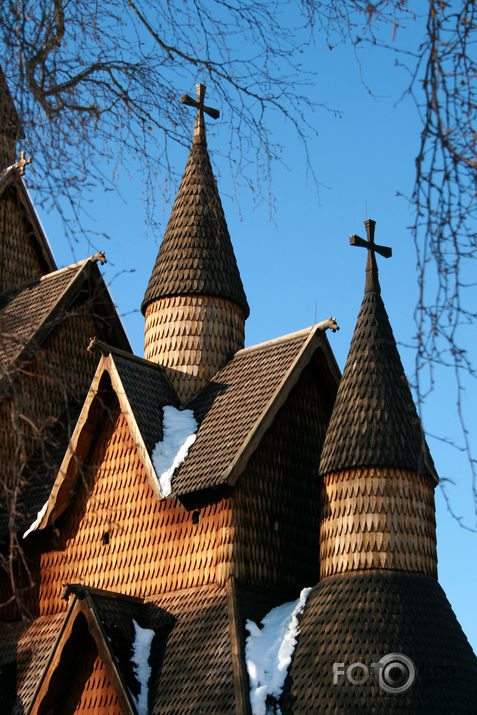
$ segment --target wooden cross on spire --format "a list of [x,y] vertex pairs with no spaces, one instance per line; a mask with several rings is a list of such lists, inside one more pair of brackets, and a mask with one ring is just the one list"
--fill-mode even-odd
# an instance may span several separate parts
[[366,267],[366,279],[365,292],[373,291],[380,292],[380,288],[378,278],[378,272],[375,255],[376,252],[388,259],[392,254],[392,248],[375,244],[374,239],[376,221],[366,218],[365,223],[368,241],[354,234],[350,236],[350,244],[356,246],[363,247],[368,249],[368,257]]
[[193,139],[193,143],[206,143],[204,112],[216,120],[220,115],[219,110],[204,105],[204,102],[206,89],[205,85],[199,83],[196,85],[197,95],[197,101],[192,98],[187,94],[183,94],[181,99],[182,103],[191,106],[196,107],[198,111],[195,124]]

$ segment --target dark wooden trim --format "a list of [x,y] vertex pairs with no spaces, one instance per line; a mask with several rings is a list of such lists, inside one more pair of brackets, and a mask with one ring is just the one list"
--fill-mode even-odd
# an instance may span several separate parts
[[227,603],[229,615],[229,627],[233,668],[234,673],[235,701],[236,704],[235,711],[238,715],[251,715],[251,710],[249,692],[250,688],[245,666],[245,655],[244,632],[242,620],[240,616],[240,610],[236,587],[235,579],[231,576],[226,583]]

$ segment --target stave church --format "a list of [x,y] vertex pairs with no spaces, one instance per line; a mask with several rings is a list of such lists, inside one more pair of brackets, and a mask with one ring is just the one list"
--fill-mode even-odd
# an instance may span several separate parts
[[437,478],[381,296],[377,262],[392,252],[375,242],[375,221],[365,221],[366,238],[353,235],[350,242],[364,250],[364,296],[350,299],[350,312],[359,312],[343,375],[326,336],[338,328],[334,318],[260,344],[244,347],[244,328],[249,310],[207,148],[205,115],[219,116],[205,104],[205,87],[197,84],[197,100],[184,95],[182,102],[197,109],[191,149],[155,264],[144,280],[145,357],[134,356],[101,271],[103,253],[58,269],[26,186],[27,157],[17,151],[23,128],[5,78],[0,69],[0,711],[4,713],[212,714],[323,713],[477,713],[477,660],[438,581],[434,497]]

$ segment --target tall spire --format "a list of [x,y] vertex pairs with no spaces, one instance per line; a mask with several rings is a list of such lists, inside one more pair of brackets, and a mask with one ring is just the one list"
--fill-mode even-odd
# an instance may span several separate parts
[[421,571],[432,575],[436,575],[435,533],[433,488],[435,484],[434,469],[380,293],[375,254],[389,255],[391,250],[374,244],[374,222],[368,221],[368,241],[352,236],[351,245],[362,245],[368,249],[365,292],[344,371],[339,387],[323,446],[320,468],[323,505],[320,535],[321,570],[322,578],[337,572],[367,568],[385,568]]
[[381,296],[375,253],[390,257],[392,249],[374,244],[375,221],[367,220],[368,242],[353,234],[350,238],[350,244],[368,248],[365,292],[328,429],[322,453],[320,469],[322,474],[341,469],[368,466],[378,466],[410,469],[420,473],[434,474],[434,469],[425,440],[409,386],[406,379],[390,323]]
[[474,713],[477,694],[477,661],[437,579],[437,567],[434,507],[434,471],[380,294],[375,252],[383,253],[374,243],[374,222],[368,222],[368,242],[353,236],[350,243],[368,247],[366,290],[325,439],[320,466],[320,580],[310,594],[300,624],[300,632],[281,702],[282,712],[445,712]]
[[1,66],[0,67],[0,173],[6,168],[14,164],[16,156],[16,147],[17,139],[23,137],[23,134],[20,121]]
[[221,202],[206,145],[204,113],[216,118],[219,112],[204,105],[205,86],[197,85],[197,102],[184,94],[183,103],[197,108],[193,143],[171,214],[142,304],[142,310],[146,317],[145,338],[145,357],[164,365],[181,398],[185,399],[208,380],[244,342],[244,322],[249,313],[249,309],[233,250]]

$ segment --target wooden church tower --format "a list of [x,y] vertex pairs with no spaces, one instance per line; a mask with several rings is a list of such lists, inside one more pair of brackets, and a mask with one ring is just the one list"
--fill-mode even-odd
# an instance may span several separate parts
[[477,705],[477,660],[437,580],[434,491],[437,479],[381,296],[375,252],[390,257],[391,250],[374,244],[375,221],[366,220],[367,242],[354,234],[350,244],[368,248],[365,292],[322,450],[320,464],[320,580],[310,595],[300,623],[301,630],[285,689],[282,712],[389,713],[473,713]]
[[204,112],[217,119],[219,112],[204,105],[205,87],[199,84],[197,88],[197,102],[184,94],[182,102],[197,107],[197,115],[190,154],[152,274],[142,304],[142,310],[145,316],[145,357],[163,366],[180,399],[184,401],[209,381],[236,351],[244,347],[244,325],[249,309],[230,239],[215,179],[213,175],[207,148]]
[[[204,105],[205,87],[198,85],[198,100],[182,99],[198,109],[191,152],[142,306],[145,317],[145,358],[135,357],[100,334],[89,348],[100,359],[67,448],[62,452],[56,476],[30,510],[28,527],[19,532],[25,556],[13,589],[8,581],[2,582],[0,622],[0,711],[22,713],[208,713],[443,712],[453,699],[461,713],[474,713],[476,661],[436,580],[434,509],[434,472],[380,295],[375,254],[373,221],[367,223],[368,247],[367,290],[342,379],[324,331],[338,329],[333,319],[246,349],[242,339],[248,308],[205,143],[204,114],[218,115]],[[261,711],[251,698],[252,671],[246,652],[246,624],[259,622],[268,612],[314,584],[300,619],[300,632],[282,692],[264,692]],[[421,675],[406,693],[396,691],[395,683],[405,672],[396,663],[386,676],[394,680],[395,691],[387,692],[377,680],[357,688],[333,686],[333,660],[379,659],[395,650],[408,655],[422,672],[425,663],[458,662],[456,677],[443,685]],[[163,457],[171,452],[171,439],[186,419],[189,432],[166,469]]]

